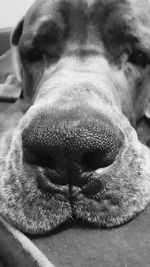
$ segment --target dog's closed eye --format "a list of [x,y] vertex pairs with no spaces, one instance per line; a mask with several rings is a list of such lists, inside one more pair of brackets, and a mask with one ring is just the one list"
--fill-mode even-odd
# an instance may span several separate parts
[[37,61],[41,60],[42,56],[41,51],[37,50],[37,47],[36,49],[33,42],[33,38],[32,38],[28,35],[25,36],[25,37],[21,39],[20,44],[19,50],[21,55],[22,59],[27,60],[31,62]]
[[139,49],[135,49],[129,56],[128,61],[129,62],[137,66],[144,68],[149,64],[150,64],[150,60],[147,54]]

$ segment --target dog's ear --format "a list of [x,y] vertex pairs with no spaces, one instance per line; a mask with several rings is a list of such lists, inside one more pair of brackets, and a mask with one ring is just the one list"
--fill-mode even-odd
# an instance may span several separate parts
[[0,101],[13,102],[20,97],[21,90],[22,84],[22,77],[21,72],[22,74],[22,68],[19,54],[18,49],[18,45],[22,32],[24,19],[22,19],[17,25],[13,31],[11,35],[11,45],[10,43],[11,49],[7,51],[6,52],[6,53],[1,56],[0,57]]
[[145,99],[144,103],[145,101],[144,106],[144,116],[148,119],[150,119],[150,89],[149,88],[150,84],[148,81],[147,88],[147,93],[145,97]]
[[149,100],[145,108],[144,114],[146,118],[150,119],[150,100]]
[[21,83],[22,77],[22,66],[19,53],[18,48],[19,41],[22,34],[23,29],[24,19],[22,19],[17,25],[13,31],[11,37],[11,43],[12,57],[15,70],[16,76],[19,82]]

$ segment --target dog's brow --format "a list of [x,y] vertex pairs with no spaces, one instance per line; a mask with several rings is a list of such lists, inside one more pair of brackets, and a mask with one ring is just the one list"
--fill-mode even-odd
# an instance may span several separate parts
[[112,47],[115,49],[116,46],[117,50],[120,45],[125,45],[130,42],[132,42],[136,40],[133,36],[132,31],[133,33],[132,25],[134,25],[133,17],[130,11],[130,7],[129,2],[128,4],[126,0],[124,1],[120,1],[116,0],[112,1],[108,0],[106,1],[100,0],[102,1],[96,1],[94,5],[92,7],[90,15],[90,19],[92,22],[93,26],[99,29],[99,33],[102,38],[102,40],[104,43],[105,48]]
[[134,1],[130,1],[130,5],[131,11],[134,15],[135,19],[134,30],[134,34],[139,39],[141,46],[146,50],[144,51],[150,52],[150,45],[149,47],[150,39],[150,14],[150,1],[142,0],[140,1],[136,0],[132,0]]

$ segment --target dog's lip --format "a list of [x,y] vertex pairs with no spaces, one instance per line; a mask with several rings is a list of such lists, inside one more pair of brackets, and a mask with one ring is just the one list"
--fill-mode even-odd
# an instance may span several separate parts
[[[81,194],[82,192],[82,190],[88,191],[90,186],[91,185],[88,181],[90,181],[90,177],[92,176],[92,173],[88,173],[83,175],[85,180],[85,175],[87,179],[87,185],[88,186],[83,186],[81,182],[79,185],[74,185],[70,183],[63,182],[63,177],[60,175],[55,171],[51,170],[51,171],[44,169],[41,167],[34,167],[34,171],[37,181],[38,187],[44,191],[45,192],[49,193],[58,194],[56,193],[64,194],[67,196],[71,195],[73,192],[73,191],[77,193],[75,194]],[[57,176],[57,181],[55,181],[55,177]],[[60,179],[60,183],[58,183],[59,177]],[[76,191],[72,190],[73,187],[75,190]],[[81,179],[82,181],[82,178]],[[92,187],[93,189],[93,186]]]
[[107,190],[104,188],[97,186],[100,185],[101,187],[101,181],[99,180],[95,180],[91,182],[93,183],[89,183],[83,187],[80,187],[68,184],[66,185],[58,185],[51,182],[44,174],[41,174],[37,176],[38,182],[39,187],[43,190],[48,193],[57,194],[62,194],[67,196],[67,197],[75,199],[81,196],[90,199],[99,203],[104,206],[108,206],[112,205],[115,206],[119,206],[120,201],[121,197],[121,193],[111,190]]
[[[46,192],[57,194],[56,193],[64,194],[67,196],[69,196],[73,191],[77,193],[75,194],[79,194],[82,193],[82,183],[77,186],[69,183],[63,183],[65,184],[59,183],[61,184],[56,183],[55,180],[56,174],[58,178],[59,177],[60,177],[55,171],[51,171],[51,176],[48,176],[46,171],[42,168],[38,167],[35,172],[36,174],[37,181],[38,185],[38,187],[42,189]],[[87,176],[87,180],[90,178],[91,174],[88,174]],[[61,176],[61,182],[63,178]],[[76,191],[72,190],[73,187],[75,190]],[[88,185],[88,182],[87,183]]]
[[99,179],[94,179],[96,180],[93,180],[85,185],[85,186],[82,187],[81,192],[82,194],[87,195],[95,195],[100,192],[103,191],[103,186],[101,182],[101,179],[97,180]]
[[[88,173],[87,176],[86,174],[88,182],[84,185],[75,185],[67,183],[68,184],[61,185],[63,184],[58,184],[54,182],[54,176],[57,175],[55,171],[53,172],[51,172],[51,177],[49,177],[45,174],[47,174],[42,168],[38,168],[38,170],[36,170],[36,174],[38,185],[38,187],[48,193],[59,194],[63,194],[67,196],[77,196],[82,195],[90,199],[90,198],[96,201],[103,200],[105,189],[101,181],[101,179],[94,179],[92,173]],[[52,177],[53,175],[53,179]]]
[[88,199],[88,201],[97,202],[101,211],[105,211],[106,213],[109,209],[111,212],[115,212],[117,210],[115,209],[121,208],[122,205],[123,197],[122,193],[114,189],[104,189],[103,191],[96,194],[94,192],[90,194],[85,193],[85,192],[80,189],[76,187],[72,187],[71,190],[71,199],[73,203],[79,202],[86,201],[83,199]]
[[[45,173],[42,168],[39,167],[37,171],[36,169],[36,176],[39,189],[40,187],[44,192],[56,194],[57,193],[68,195],[69,193],[69,189],[68,185],[64,184],[65,185],[53,183],[50,179],[55,180],[51,178],[51,179],[45,175]],[[56,172],[51,172],[52,176],[55,175],[57,175]]]
[[[58,194],[56,193],[64,194],[68,196],[72,193],[76,195],[81,194],[82,194],[86,197],[90,198],[89,196],[95,197],[104,191],[105,191],[105,187],[109,178],[109,176],[110,166],[96,171],[89,172],[83,173],[79,179],[79,183],[78,184],[74,183],[69,183],[65,177],[58,173],[54,170],[48,170],[42,167],[37,166],[33,164],[28,164],[24,162],[26,166],[30,167],[30,168],[34,169],[34,174],[37,180],[37,184],[39,189],[43,189],[41,190],[48,193]],[[104,180],[108,180],[105,183]],[[73,192],[72,190],[73,187]]]
[[102,195],[96,194],[97,195],[93,196],[93,200],[97,201],[101,203],[101,205],[106,206],[112,205],[115,206],[120,206],[121,201],[122,197],[122,194],[120,192],[116,191],[109,190],[105,192],[101,194]]

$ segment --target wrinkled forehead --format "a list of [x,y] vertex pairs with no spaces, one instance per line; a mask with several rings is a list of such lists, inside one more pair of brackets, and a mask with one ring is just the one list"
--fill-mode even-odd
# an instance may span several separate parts
[[109,39],[107,35],[115,35],[117,39],[116,38],[117,43],[120,39],[124,42],[127,36],[133,35],[141,41],[144,48],[149,50],[150,36],[150,0],[91,0],[37,0],[26,14],[24,24],[25,26],[23,31],[26,33],[32,32],[34,35],[38,35],[45,25],[44,33],[49,32],[49,27],[51,28],[55,23],[61,27],[68,27],[68,32],[76,23],[78,31],[87,32],[85,26],[92,25],[94,26],[96,31],[99,30],[100,34],[105,38],[105,34],[108,41]]

